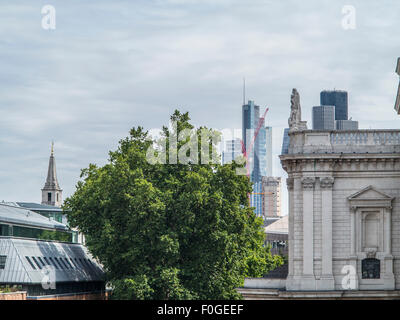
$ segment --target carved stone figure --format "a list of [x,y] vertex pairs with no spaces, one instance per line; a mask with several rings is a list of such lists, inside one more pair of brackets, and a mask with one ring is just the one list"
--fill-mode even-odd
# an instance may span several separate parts
[[306,123],[305,121],[301,121],[301,112],[300,97],[298,92],[295,88],[292,90],[291,101],[291,112],[288,121],[290,131],[299,130],[306,130],[307,128]]

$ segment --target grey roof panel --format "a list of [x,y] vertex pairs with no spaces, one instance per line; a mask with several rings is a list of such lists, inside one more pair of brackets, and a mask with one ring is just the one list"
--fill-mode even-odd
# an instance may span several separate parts
[[[95,281],[102,281],[104,273],[100,265],[93,260],[85,247],[80,244],[65,243],[35,240],[19,239],[8,237],[0,237],[0,255],[6,255],[7,257],[5,269],[0,270],[0,283],[40,284],[45,274],[45,269],[38,258],[40,257],[44,262],[46,257],[50,262],[49,257],[53,260],[62,258],[64,262],[67,257],[70,264],[65,264],[69,267],[58,268],[51,267],[54,270],[55,282]],[[27,255],[35,268],[33,268],[26,258]],[[32,257],[34,257],[42,269],[39,268]],[[69,259],[77,261],[75,264]]]
[[56,229],[65,230],[69,230],[66,225],[53,220],[51,220],[35,212],[22,208],[0,203],[0,222],[20,224],[29,226]]

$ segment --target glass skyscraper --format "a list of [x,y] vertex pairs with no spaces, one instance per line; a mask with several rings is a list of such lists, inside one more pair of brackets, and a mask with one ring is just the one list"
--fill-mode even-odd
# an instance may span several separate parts
[[282,146],[281,154],[284,155],[284,154],[288,154],[289,145],[290,141],[289,132],[289,128],[285,128],[284,130]]
[[267,149],[267,130],[263,120],[263,122],[251,150],[250,149],[260,118],[260,107],[254,104],[254,101],[249,101],[248,104],[242,105],[242,137],[246,148],[247,158],[249,162],[249,169],[250,179],[253,183],[253,192],[251,195],[251,206],[255,207],[255,213],[260,216],[262,215],[262,176],[267,176],[267,158],[270,152]]
[[335,106],[335,120],[348,120],[348,93],[345,91],[338,90],[328,91],[329,90],[325,90],[320,93],[320,102],[321,106]]
[[237,138],[233,140],[227,140],[225,143],[225,148],[223,152],[222,153],[222,164],[226,164],[230,163],[234,160],[241,156],[242,156],[242,149],[241,142],[239,138]]
[[333,106],[329,106],[325,105],[323,106],[314,106],[312,109],[312,122],[313,130],[335,130],[335,107]]
[[358,130],[358,121],[348,120],[337,120],[336,123],[336,130]]

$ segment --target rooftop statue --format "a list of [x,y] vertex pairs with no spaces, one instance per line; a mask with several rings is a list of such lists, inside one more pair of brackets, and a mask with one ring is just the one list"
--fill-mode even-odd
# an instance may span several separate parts
[[307,129],[306,121],[301,121],[301,113],[300,96],[297,90],[295,88],[292,90],[291,101],[291,112],[288,121],[290,131],[304,130],[308,130]]

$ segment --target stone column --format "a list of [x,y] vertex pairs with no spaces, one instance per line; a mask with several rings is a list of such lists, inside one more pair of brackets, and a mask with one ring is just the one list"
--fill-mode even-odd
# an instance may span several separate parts
[[301,286],[302,290],[316,290],[315,280],[314,273],[314,248],[313,225],[313,221],[314,211],[313,213],[314,198],[313,200],[315,179],[314,177],[303,177],[301,181],[303,188],[303,272],[301,282]]
[[334,181],[334,177],[324,177],[320,178],[321,196],[322,220],[322,273],[320,281],[318,281],[318,290],[334,290],[334,282],[332,266],[332,190]]

